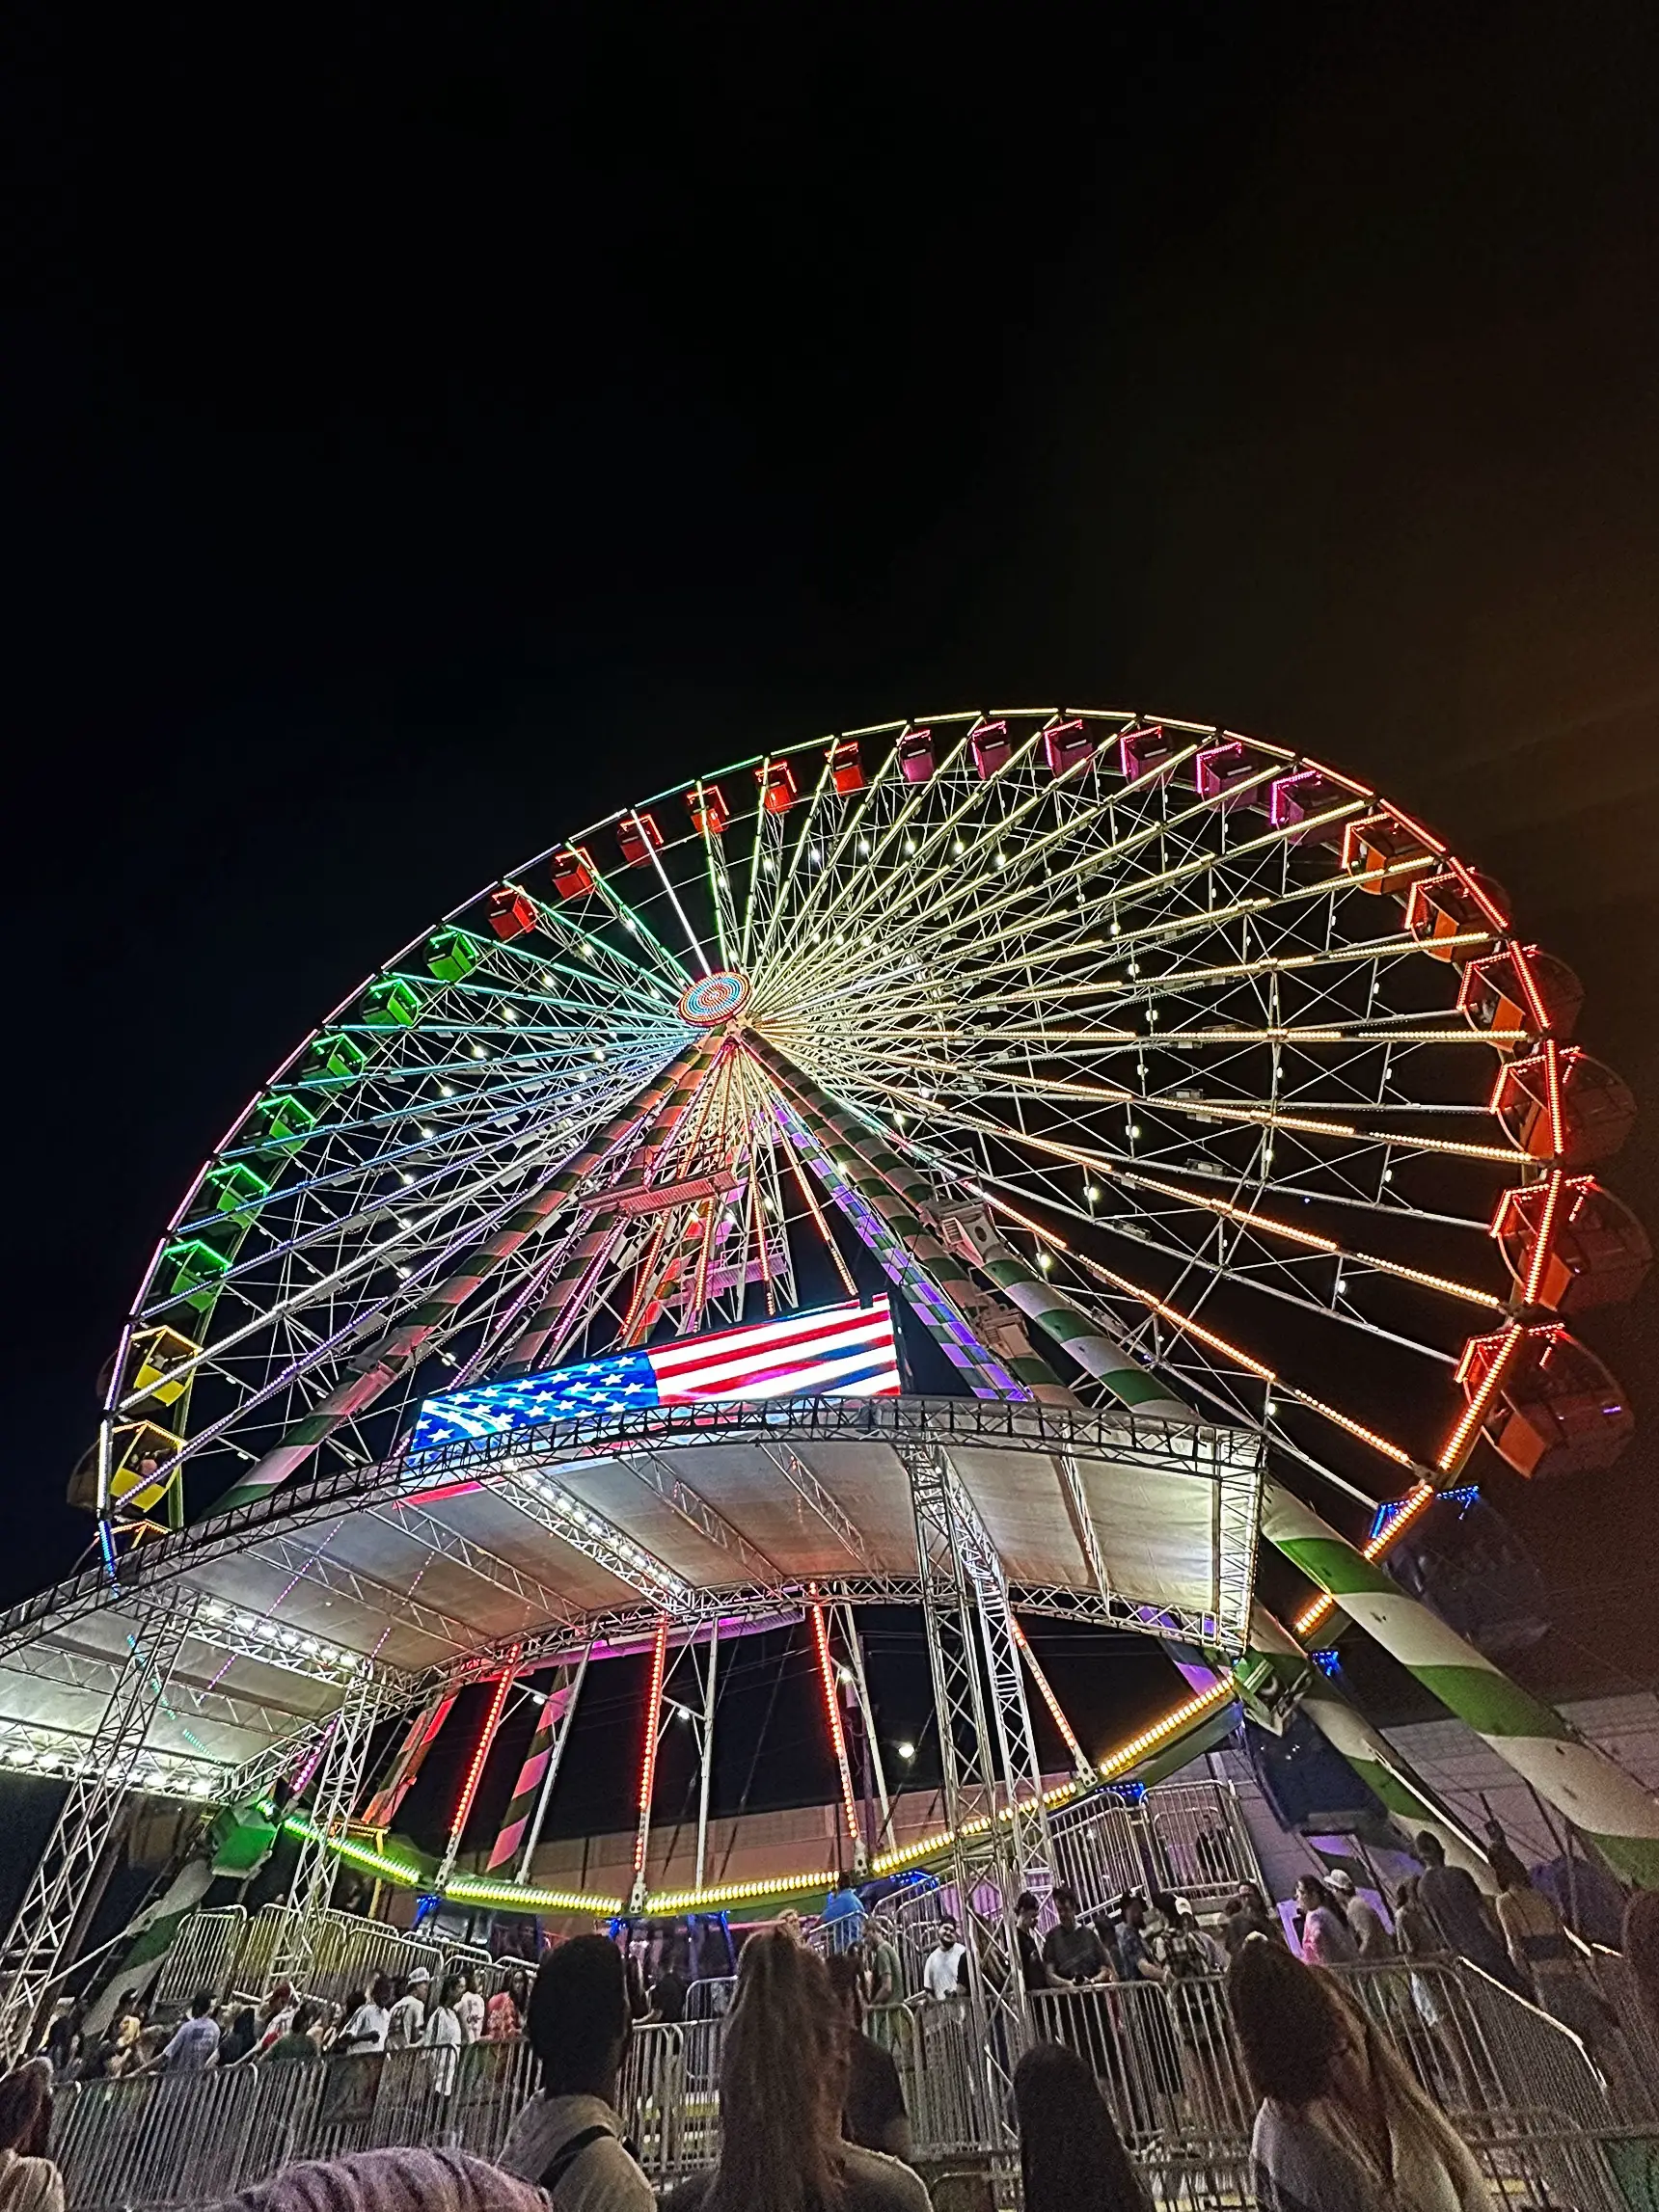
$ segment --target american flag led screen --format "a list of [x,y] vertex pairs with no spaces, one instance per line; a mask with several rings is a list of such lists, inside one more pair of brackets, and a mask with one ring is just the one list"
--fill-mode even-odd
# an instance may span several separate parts
[[762,1400],[803,1396],[897,1394],[901,1388],[891,1308],[885,1297],[869,1306],[845,1304],[638,1349],[537,1374],[483,1384],[428,1399],[421,1409],[410,1445],[412,1454],[537,1424],[699,1400]]

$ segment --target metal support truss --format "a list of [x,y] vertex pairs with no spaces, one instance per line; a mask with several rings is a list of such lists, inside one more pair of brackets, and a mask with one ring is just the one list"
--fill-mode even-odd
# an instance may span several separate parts
[[772,1462],[800,1497],[826,1525],[851,1556],[862,1564],[868,1559],[868,1546],[860,1531],[802,1459],[786,1443],[764,1437],[758,1441],[761,1453]]
[[342,1839],[364,1780],[370,1736],[381,1712],[382,1686],[367,1667],[351,1680],[319,1755],[315,1790],[290,1888],[290,1910],[271,1966],[272,1981],[285,1976],[298,1988],[303,1988],[332,1895],[339,1859],[333,1845]]
[[855,1612],[851,1604],[843,1604],[837,1608],[854,1673],[863,1736],[881,1816],[879,1835],[884,1838],[890,1825],[891,1808],[873,1706],[868,1686],[862,1643],[857,1629]]
[[5,1993],[0,1998],[0,2048],[10,2060],[28,2048],[41,2004],[56,1976],[143,1752],[148,1731],[162,1702],[168,1677],[183,1642],[188,1618],[181,1609],[146,1624],[131,1639],[128,1655],[92,1738],[85,1760],[72,1776],[54,1829],[39,1860],[0,1953]]
[[666,1612],[684,1611],[695,1602],[693,1588],[665,1561],[635,1541],[625,1529],[587,1505],[563,1485],[540,1474],[532,1466],[510,1463],[501,1470],[509,1476],[509,1483],[498,1495],[548,1533],[600,1566],[628,1587],[633,1588]]
[[[917,1548],[921,1605],[937,1717],[944,1819],[950,1834],[949,1862],[964,1917],[970,1980],[966,2032],[969,2050],[979,2055],[984,2068],[970,2077],[980,2109],[974,2119],[984,2141],[998,2141],[1007,2127],[1013,2069],[1029,2035],[1022,1979],[1019,1972],[1013,1902],[1024,1880],[1018,1844],[998,1806],[996,1751],[985,1704],[972,1624],[980,1605],[965,1558],[974,1537],[963,1514],[964,1492],[942,1447],[932,1438],[911,1435],[894,1443],[910,1477]],[[989,1889],[998,1899],[989,1940],[1000,1953],[994,1970],[988,1972],[976,1939],[981,1902]]]

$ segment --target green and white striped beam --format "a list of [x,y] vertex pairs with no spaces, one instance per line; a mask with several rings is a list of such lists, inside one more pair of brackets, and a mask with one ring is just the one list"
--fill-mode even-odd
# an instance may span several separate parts
[[1262,1534],[1476,1734],[1508,1765],[1594,1843],[1617,1873],[1643,1888],[1659,1888],[1659,1800],[1599,1748],[1584,1740],[1556,1711],[1515,1683],[1283,1487],[1269,1482],[1264,1493]]
[[982,1269],[1025,1317],[1064,1349],[1074,1362],[1133,1412],[1170,1421],[1196,1423],[1202,1416],[1176,1395],[1158,1376],[1140,1364],[1110,1336],[1098,1319],[1086,1313],[1001,1237],[988,1211],[959,1210],[952,1217],[970,1240]]
[[1478,1843],[1380,1733],[1319,1669],[1286,1628],[1258,1602],[1252,1605],[1248,1649],[1233,1669],[1249,1713],[1271,1727],[1287,1710],[1300,1710],[1410,1837],[1426,1830],[1439,1838],[1450,1863],[1463,1867],[1489,1891],[1493,1879]]

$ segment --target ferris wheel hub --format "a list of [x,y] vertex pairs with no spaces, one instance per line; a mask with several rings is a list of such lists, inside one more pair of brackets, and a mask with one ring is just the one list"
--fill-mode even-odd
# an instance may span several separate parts
[[697,979],[686,987],[678,1001],[678,1011],[682,1018],[693,1026],[704,1029],[718,1028],[734,1018],[746,1009],[750,996],[750,985],[748,977],[729,970],[716,970]]

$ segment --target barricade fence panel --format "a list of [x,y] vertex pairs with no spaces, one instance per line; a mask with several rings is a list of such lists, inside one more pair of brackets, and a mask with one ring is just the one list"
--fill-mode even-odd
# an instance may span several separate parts
[[159,2010],[184,2010],[202,1990],[210,1990],[217,1998],[232,1991],[235,1961],[248,1926],[248,1915],[240,1904],[194,1911],[180,1925],[156,1977],[152,2003]]

